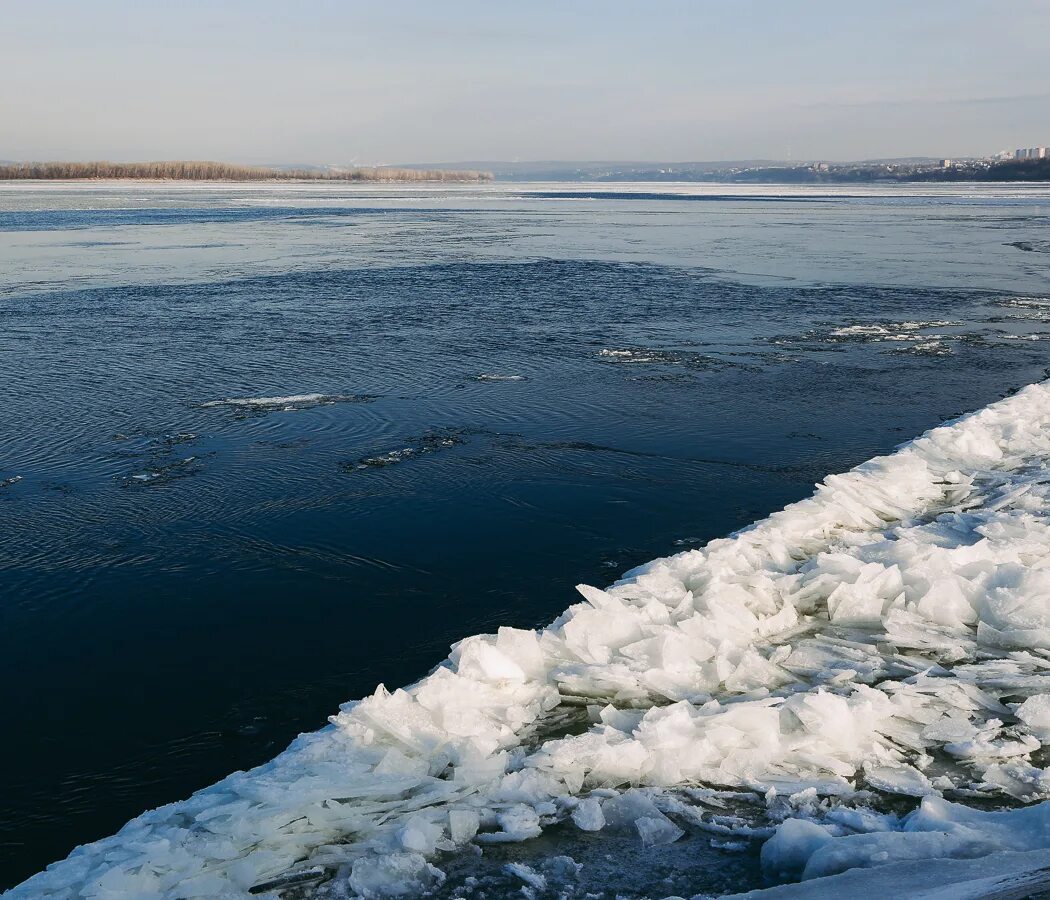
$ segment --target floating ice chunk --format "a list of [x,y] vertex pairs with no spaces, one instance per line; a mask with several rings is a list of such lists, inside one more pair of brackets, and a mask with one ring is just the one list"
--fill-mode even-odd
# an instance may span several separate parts
[[599,831],[605,826],[606,820],[601,805],[597,799],[587,798],[580,801],[572,811],[571,818],[575,825],[583,831]]
[[496,647],[504,656],[513,661],[530,680],[546,680],[548,672],[546,663],[537,633],[533,631],[501,626],[497,632]]
[[364,900],[378,900],[392,897],[415,896],[440,886],[445,880],[444,873],[432,865],[419,853],[392,853],[384,856],[364,857],[354,861],[349,879],[349,887]]
[[787,820],[778,826],[774,835],[762,847],[760,855],[763,870],[769,877],[781,880],[793,880],[800,877],[811,857],[823,846],[834,839],[826,828],[806,819],[793,818]]
[[636,819],[634,823],[642,842],[646,845],[654,845],[672,843],[684,835],[684,831],[662,814],[659,818],[644,816]]
[[504,653],[487,636],[475,636],[460,642],[454,646],[451,658],[456,664],[460,674],[489,682],[498,682],[506,680],[522,682],[526,680],[526,673],[513,659]]
[[961,323],[942,320],[931,321],[909,321],[886,323],[855,324],[838,328],[831,331],[830,335],[834,337],[853,337],[883,340],[920,340],[922,335],[916,334],[922,330],[932,328],[958,327]]
[[906,817],[898,830],[836,836],[820,825],[806,819],[789,819],[778,826],[775,834],[763,847],[761,855],[764,870],[773,877],[811,879],[828,877],[850,869],[878,867],[908,860],[973,858],[1005,850],[1050,850],[1050,802],[1020,809],[987,812],[970,808],[934,797],[925,797],[915,812]]
[[960,759],[1016,757],[1026,755],[1040,748],[1040,741],[1028,735],[1019,735],[1014,739],[1008,739],[1003,736],[1002,721],[992,718],[980,728],[974,728],[972,734],[963,739],[944,744],[944,751]]
[[1050,741],[1050,693],[1046,694],[1038,694],[1028,698],[1016,708],[1015,713],[1016,717],[1025,724],[1030,732],[1042,741]]
[[410,819],[399,831],[398,838],[401,847],[408,851],[428,855],[433,854],[445,831],[442,827],[419,816]]
[[632,789],[602,802],[601,813],[608,827],[614,830],[634,829],[645,844],[657,844],[670,843],[681,837],[685,833],[659,810],[650,798],[637,789]]
[[456,844],[464,844],[470,841],[477,834],[479,826],[479,815],[472,810],[462,810],[454,809],[449,811],[449,828],[451,840]]
[[342,465],[342,469],[347,472],[384,468],[461,445],[464,441],[463,432],[455,429],[429,431],[414,439],[410,445],[396,448],[383,453],[366,455],[355,460],[346,461]]
[[980,810],[934,797],[923,798],[918,809],[904,820],[905,832],[945,831],[962,834],[974,831],[1000,844],[1003,849],[1026,850],[1050,848],[1050,802],[1020,808],[995,811]]
[[538,891],[544,891],[547,887],[547,880],[545,876],[528,865],[521,863],[508,863],[502,869],[507,873],[519,879],[530,887]]
[[229,398],[210,401],[200,404],[204,408],[208,408],[224,406],[260,409],[288,409],[331,402],[336,402],[341,399],[341,395],[328,395],[320,393],[295,394],[294,395],[240,398]]
[[607,825],[614,830],[620,830],[628,828],[639,818],[643,816],[657,817],[663,815],[649,797],[641,791],[636,789],[632,789],[606,799],[602,803],[602,812]]
[[1050,648],[1050,573],[1047,569],[1037,569],[1010,561],[1005,561],[996,567],[995,574],[978,605],[980,621],[978,636],[981,642],[1001,647]]
[[979,786],[983,789],[993,788],[1022,801],[1029,802],[1050,798],[1050,769],[1040,768],[1019,760],[1011,760],[1004,763],[994,763],[985,767],[982,773],[983,783]]
[[848,835],[828,841],[815,850],[806,863],[801,876],[803,880],[825,877],[856,868],[868,868],[911,859],[971,858],[987,854],[1001,848],[997,843],[977,833],[967,834],[913,833],[883,833]]
[[947,859],[891,862],[873,869],[858,869],[819,879],[732,895],[724,900],[841,900],[846,897],[856,900],[885,900],[889,898],[907,898],[911,900],[983,900],[987,898],[1032,895],[1046,888],[1046,871],[1050,864],[1050,851],[1000,852],[975,859]]
[[645,363],[677,361],[675,356],[664,351],[643,349],[621,349],[605,348],[597,352],[599,357],[613,361],[628,363]]
[[255,413],[262,414],[275,411],[293,411],[340,403],[361,403],[373,401],[375,396],[360,394],[340,394],[304,393],[291,395],[217,399],[201,403],[200,407],[205,409],[226,407],[232,409],[239,410],[243,413]]
[[577,862],[571,857],[563,855],[549,858],[542,865],[543,870],[551,877],[557,879],[573,879],[577,877],[583,868],[582,864]]
[[482,843],[496,843],[519,842],[539,836],[542,832],[539,814],[530,806],[523,804],[517,804],[497,814],[496,818],[501,830],[496,832],[484,832],[477,834],[475,839]]
[[828,811],[824,818],[826,822],[837,824],[856,832],[882,832],[899,830],[901,826],[900,818],[894,814],[881,813],[866,807],[854,807],[838,806]]
[[168,463],[155,470],[129,475],[124,480],[124,485],[136,485],[157,482],[167,482],[192,473],[196,470],[193,465],[197,460],[197,456],[191,456]]
[[881,623],[891,605],[903,601],[904,597],[900,569],[896,566],[885,567],[876,563],[869,563],[856,573],[856,579],[851,583],[840,583],[828,597],[826,603],[831,620],[837,624],[856,624],[877,625]]
[[924,796],[937,791],[926,775],[914,767],[906,764],[896,766],[866,766],[864,771],[865,779],[870,787],[890,793],[912,796]]
[[[894,352],[899,353],[919,355],[938,356],[944,356],[951,355],[952,351],[951,346],[943,340],[939,339],[932,339],[920,341],[903,346],[894,348]],[[892,340],[900,338],[889,338]]]
[[409,757],[395,747],[391,747],[385,753],[383,757],[376,765],[373,771],[376,775],[402,775],[413,776],[421,778],[429,774],[429,764],[427,760],[417,757]]

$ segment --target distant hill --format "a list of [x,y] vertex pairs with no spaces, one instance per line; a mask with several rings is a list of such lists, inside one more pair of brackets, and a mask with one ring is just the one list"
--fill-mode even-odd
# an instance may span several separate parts
[[207,161],[169,161],[134,163],[101,162],[29,162],[0,164],[0,180],[66,180],[121,179],[215,181],[246,181],[250,182],[280,180],[370,182],[477,182],[492,180],[491,173],[472,170],[445,170],[433,168],[418,170],[396,167],[320,167],[298,168],[247,166]]

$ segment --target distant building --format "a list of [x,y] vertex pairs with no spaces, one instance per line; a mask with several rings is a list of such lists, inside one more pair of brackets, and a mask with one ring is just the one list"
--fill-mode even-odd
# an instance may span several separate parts
[[940,161],[940,166],[945,169],[953,167],[953,160],[949,158],[945,158]]
[[1027,158],[1028,150],[1026,149],[1017,149],[1014,154],[1015,160],[1022,160]]
[[1014,160],[1037,159],[1045,159],[1048,155],[1048,148],[1044,146],[1039,147],[1023,148],[1015,150],[1014,155]]

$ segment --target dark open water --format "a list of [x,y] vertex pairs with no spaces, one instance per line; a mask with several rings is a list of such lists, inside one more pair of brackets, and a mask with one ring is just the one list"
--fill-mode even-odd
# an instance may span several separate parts
[[[1050,190],[971,187],[822,192],[719,194],[693,203],[652,194],[526,195],[522,188],[172,187],[5,185],[0,197],[0,669],[4,708],[0,755],[0,886],[9,885],[141,812],[274,756],[299,731],[318,728],[341,701],[415,679],[444,657],[451,641],[504,624],[540,626],[573,602],[575,582],[607,583],[632,565],[726,534],[808,493],[816,480],[872,457],[932,425],[1042,377],[1050,361]],[[215,402],[318,394],[314,398],[251,405]]]

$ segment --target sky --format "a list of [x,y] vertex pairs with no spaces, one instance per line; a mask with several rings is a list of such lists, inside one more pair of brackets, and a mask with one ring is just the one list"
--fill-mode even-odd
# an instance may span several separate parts
[[1050,142],[1050,0],[881,0],[876,4],[837,0],[442,0],[370,0],[184,0],[162,3],[151,0],[0,0],[0,160],[83,160],[212,159],[248,163],[378,164],[475,160],[611,160],[856,159],[918,155],[970,156]]

